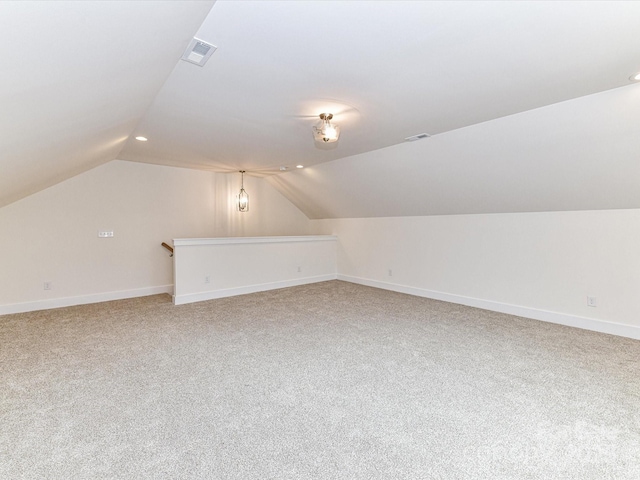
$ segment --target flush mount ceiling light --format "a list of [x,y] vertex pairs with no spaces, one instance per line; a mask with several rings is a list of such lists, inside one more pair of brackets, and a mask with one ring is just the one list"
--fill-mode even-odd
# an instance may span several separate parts
[[135,139],[139,141],[144,142],[148,141],[148,139],[146,137],[142,136],[136,136]]
[[630,76],[629,79],[636,82],[640,81],[640,72],[639,72]]
[[333,114],[329,113],[327,114],[323,113],[319,115],[322,122],[320,126],[314,126],[313,131],[315,140],[326,143],[332,143],[337,141],[340,133],[338,125],[332,125],[330,121],[333,117]]
[[301,169],[305,167],[302,165],[296,165],[296,168]]
[[241,174],[241,188],[239,193],[237,197],[237,210],[240,212],[245,212],[249,211],[249,197],[246,191],[243,186],[243,179],[245,171],[243,170],[239,171]]

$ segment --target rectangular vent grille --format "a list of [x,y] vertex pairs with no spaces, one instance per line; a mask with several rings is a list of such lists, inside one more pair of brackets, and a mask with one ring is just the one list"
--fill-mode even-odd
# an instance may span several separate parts
[[199,41],[198,41],[192,51],[194,53],[198,54],[202,56],[205,56],[212,47],[212,46]]
[[207,61],[217,48],[217,47],[213,45],[196,38],[193,38],[183,55],[182,60],[195,64],[202,67]]
[[415,141],[430,137],[430,135],[426,133],[423,133],[408,137],[407,138],[406,136],[405,141]]

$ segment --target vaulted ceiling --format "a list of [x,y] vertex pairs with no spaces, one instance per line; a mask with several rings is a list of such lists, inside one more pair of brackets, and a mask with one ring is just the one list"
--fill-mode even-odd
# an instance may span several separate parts
[[[640,2],[222,1],[41,2],[0,2],[0,53],[4,63],[0,83],[0,207],[114,158],[224,172],[243,170],[265,177],[311,218],[616,208],[640,208],[640,145],[640,84],[632,84],[628,77],[640,70],[640,42],[636,41]],[[317,145],[310,130],[322,112],[331,112],[343,133],[336,144]],[[193,36],[219,47],[204,68],[179,60]],[[407,144],[405,137],[425,132],[433,137]],[[149,142],[136,142],[135,135],[148,136]]]
[[213,2],[111,1],[0,1],[0,58],[2,62],[0,78],[0,206],[4,205],[116,158],[172,72],[185,47],[208,13]]

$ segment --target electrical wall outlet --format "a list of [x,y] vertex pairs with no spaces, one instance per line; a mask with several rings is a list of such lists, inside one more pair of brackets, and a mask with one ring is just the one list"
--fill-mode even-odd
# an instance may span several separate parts
[[297,268],[297,272],[301,272],[301,266],[298,266]]
[[388,276],[391,277],[392,277],[392,269],[388,269]]
[[44,290],[51,290],[52,288],[52,282],[48,281],[45,281],[43,284]]
[[210,275],[205,275],[204,279],[204,283],[210,283]]
[[587,296],[587,306],[591,307],[595,307],[597,306],[597,302],[596,297],[592,296]]

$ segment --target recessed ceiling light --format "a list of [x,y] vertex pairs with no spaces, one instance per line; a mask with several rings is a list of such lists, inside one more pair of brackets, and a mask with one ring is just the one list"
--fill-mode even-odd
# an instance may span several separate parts
[[300,169],[305,167],[302,165],[298,165],[297,164],[296,168]]
[[142,136],[136,136],[135,139],[142,142],[146,142],[148,139],[146,137]]
[[630,80],[633,81],[640,81],[640,72],[638,72],[629,77]]
[[289,168],[285,166],[281,166],[280,169],[280,171],[285,171]]

